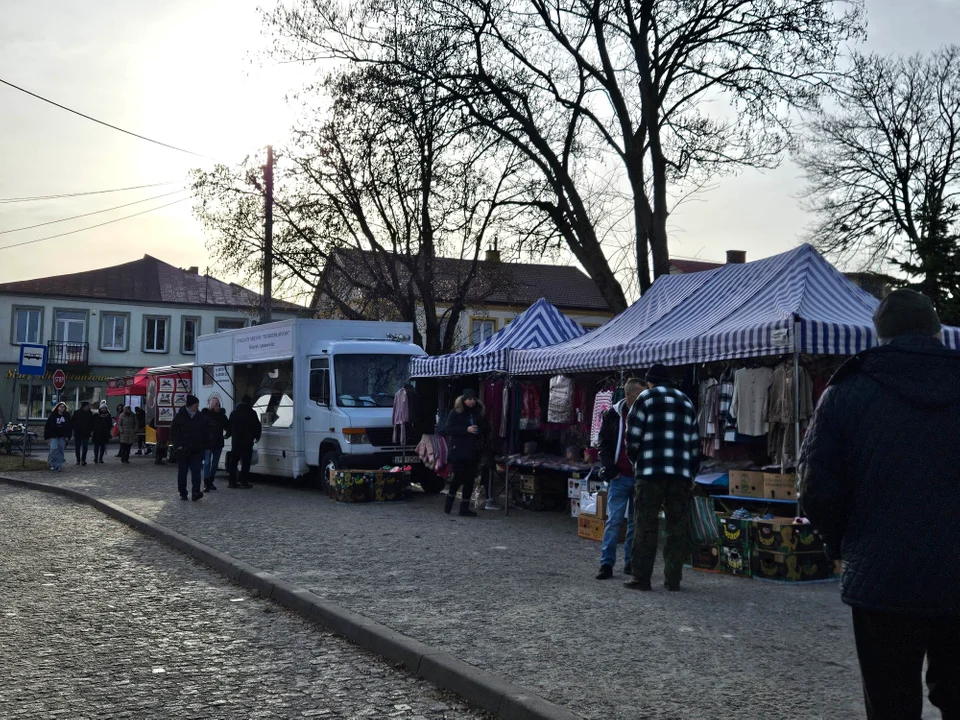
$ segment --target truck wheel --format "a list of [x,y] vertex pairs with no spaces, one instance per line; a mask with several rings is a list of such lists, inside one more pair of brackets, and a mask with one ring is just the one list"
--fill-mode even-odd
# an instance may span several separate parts
[[323,454],[318,471],[319,475],[318,482],[318,487],[326,493],[329,489],[329,479],[331,470],[337,470],[341,468],[341,456],[339,452],[335,451],[329,451]]
[[437,494],[445,487],[446,483],[445,479],[437,475],[428,468],[421,466],[413,468],[411,481],[419,483],[425,493],[430,494]]

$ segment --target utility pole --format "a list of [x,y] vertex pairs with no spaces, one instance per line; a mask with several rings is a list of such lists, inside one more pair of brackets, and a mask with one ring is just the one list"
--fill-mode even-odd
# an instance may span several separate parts
[[263,169],[264,177],[265,205],[265,226],[263,272],[262,310],[260,320],[261,324],[271,322],[272,308],[272,278],[273,256],[273,210],[274,188],[274,162],[272,145],[267,145],[267,161]]

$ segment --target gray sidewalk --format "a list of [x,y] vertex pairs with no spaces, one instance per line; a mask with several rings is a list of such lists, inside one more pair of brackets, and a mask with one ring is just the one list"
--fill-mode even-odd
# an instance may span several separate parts
[[851,718],[864,716],[848,609],[839,600],[836,584],[788,586],[687,571],[683,593],[636,593],[623,589],[620,576],[605,582],[594,581],[599,555],[599,544],[577,538],[574,519],[551,513],[485,513],[475,520],[443,515],[440,498],[420,495],[401,504],[348,505],[335,503],[320,494],[266,481],[247,491],[222,488],[197,502],[183,502],[177,497],[175,470],[135,457],[133,465],[66,466],[63,473],[27,473],[28,479],[73,487],[121,505],[152,520],[309,589],[323,597],[519,684],[587,718],[713,718],[734,713],[744,717]]

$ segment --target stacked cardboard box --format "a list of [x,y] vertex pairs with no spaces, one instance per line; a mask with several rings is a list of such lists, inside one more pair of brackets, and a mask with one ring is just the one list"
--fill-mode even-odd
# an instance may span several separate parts
[[750,541],[751,521],[733,518],[720,518],[720,540],[718,569],[722,572],[728,574],[747,577],[751,576],[751,564],[750,559],[751,545]]
[[828,579],[835,574],[835,564],[830,562],[826,554],[822,537],[817,529],[809,525],[794,525],[791,518],[775,518],[770,520],[754,520],[753,542],[751,569],[755,577],[786,582],[797,582]]

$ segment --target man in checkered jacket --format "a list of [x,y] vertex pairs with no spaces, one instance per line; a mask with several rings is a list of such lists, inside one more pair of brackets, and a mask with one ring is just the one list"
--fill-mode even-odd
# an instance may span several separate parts
[[669,371],[662,365],[653,365],[646,375],[647,390],[640,395],[627,417],[627,453],[635,469],[635,536],[632,557],[633,580],[624,584],[628,588],[649,591],[657,549],[660,509],[664,509],[667,536],[664,551],[665,588],[674,591],[679,590],[683,565],[688,553],[687,528],[693,481],[699,469],[699,438],[696,410],[687,396],[672,386]]

